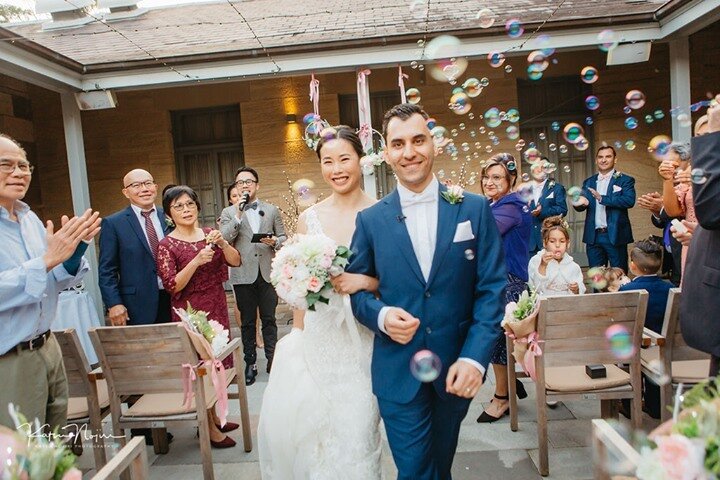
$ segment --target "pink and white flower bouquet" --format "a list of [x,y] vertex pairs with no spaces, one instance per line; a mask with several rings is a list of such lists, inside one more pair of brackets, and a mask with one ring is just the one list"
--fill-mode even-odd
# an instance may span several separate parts
[[324,235],[308,234],[298,234],[285,243],[276,255],[272,263],[271,276],[271,282],[275,286],[278,296],[294,308],[302,310],[315,310],[318,302],[328,304],[333,288],[330,281],[331,277],[341,274],[348,263],[350,252],[346,246],[339,246],[331,239]]
[[190,332],[203,336],[210,348],[208,351],[208,345],[197,344],[197,337],[191,336],[194,345],[203,358],[207,359],[213,358],[219,354],[229,342],[229,331],[217,321],[208,319],[208,313],[204,311],[195,310],[188,302],[187,309],[174,309]]

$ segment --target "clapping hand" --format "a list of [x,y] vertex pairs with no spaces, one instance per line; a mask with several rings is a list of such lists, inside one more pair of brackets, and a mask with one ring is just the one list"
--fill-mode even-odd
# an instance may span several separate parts
[[100,229],[100,221],[99,212],[93,212],[90,208],[80,216],[75,216],[71,218],[65,215],[61,219],[61,227],[55,232],[53,221],[48,220],[46,226],[47,251],[43,257],[48,271],[71,257],[80,241],[84,240],[88,241],[93,239]]
[[684,170],[679,171],[675,174],[674,179],[676,183],[680,183],[689,184],[691,183],[691,177],[690,168],[688,165],[688,168]]
[[637,202],[640,207],[648,210],[656,216],[659,216],[661,210],[663,206],[663,199],[661,194],[657,192],[653,192],[642,195],[638,198]]
[[678,163],[672,160],[666,160],[668,159],[662,161],[658,168],[658,172],[663,179],[668,181],[673,180],[676,170],[678,167]]
[[595,200],[600,201],[602,197],[602,195],[596,190],[592,188],[588,187],[588,190],[595,199]]
[[395,307],[391,307],[387,312],[384,321],[385,330],[392,340],[403,345],[408,344],[414,336],[420,324],[420,320],[401,308]]

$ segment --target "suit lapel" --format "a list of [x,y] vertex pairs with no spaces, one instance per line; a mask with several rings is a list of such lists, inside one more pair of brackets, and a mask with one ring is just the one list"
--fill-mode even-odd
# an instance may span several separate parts
[[152,255],[147,239],[143,231],[135,212],[131,207],[126,208],[126,218],[132,229],[137,236],[140,242],[144,247],[148,253],[148,254]]
[[[259,225],[259,233],[273,233],[270,223],[271,223],[269,217],[265,203],[259,200],[258,201],[258,206],[257,211],[260,220]],[[264,213],[260,216],[260,211]]]
[[417,278],[425,286],[425,280],[423,276],[405,223],[400,204],[399,194],[396,190],[382,200],[386,205],[385,207],[385,219],[390,236],[395,240],[397,248],[402,255]]
[[[438,204],[438,215],[436,239],[436,245],[431,268],[428,280],[428,286],[432,283],[451,245],[454,236],[457,219],[461,204],[451,204],[439,195]],[[440,192],[446,191],[446,186],[440,185]]]
[[171,230],[166,220],[165,214],[163,209],[158,207],[157,209],[156,207],[156,213],[158,218],[160,222],[161,227],[163,231],[164,236],[167,236],[170,232]]

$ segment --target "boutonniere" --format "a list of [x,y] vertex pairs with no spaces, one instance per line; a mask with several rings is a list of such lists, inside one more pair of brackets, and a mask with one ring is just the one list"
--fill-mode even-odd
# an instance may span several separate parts
[[549,183],[549,188],[553,188],[556,184],[557,183],[553,180],[552,179]]
[[165,225],[169,228],[173,228],[175,225],[173,221],[170,217],[166,216],[165,217],[164,222],[165,220]]
[[464,192],[463,188],[458,185],[452,185],[446,190],[441,193],[442,197],[448,202],[452,205],[459,203],[461,203],[464,197]]
[[617,171],[613,174],[613,178],[616,179],[618,179],[622,174],[621,172]]

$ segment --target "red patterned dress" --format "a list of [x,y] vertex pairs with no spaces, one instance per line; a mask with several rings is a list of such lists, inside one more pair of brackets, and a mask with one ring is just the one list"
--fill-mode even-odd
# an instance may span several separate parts
[[[175,287],[177,274],[190,263],[200,250],[206,247],[206,243],[204,239],[197,242],[189,242],[166,236],[159,244],[157,259],[158,272],[164,287],[171,294],[171,306],[177,308],[187,308],[188,301],[194,309],[208,312],[208,318],[217,321],[230,331],[228,308],[223,284],[228,278],[228,264],[221,249],[216,246],[213,258],[209,263],[199,266],[185,287],[177,293],[172,293]],[[225,368],[231,368],[233,364],[232,356],[228,356],[223,362]],[[173,321],[181,321],[173,310],[172,315]],[[203,232],[207,235],[212,229],[203,227]]]

